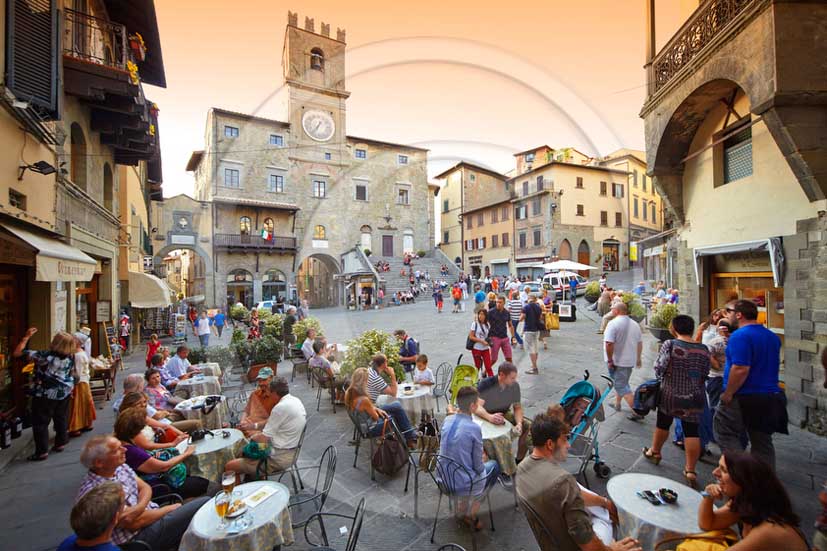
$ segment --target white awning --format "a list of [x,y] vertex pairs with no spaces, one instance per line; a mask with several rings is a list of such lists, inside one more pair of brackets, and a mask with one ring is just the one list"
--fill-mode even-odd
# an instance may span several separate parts
[[511,259],[506,258],[504,259],[494,259],[489,262],[492,264],[508,264],[510,260]]
[[59,281],[63,282],[76,281],[89,281],[93,278],[96,268],[96,261],[78,249],[54,238],[40,235],[31,232],[11,225],[2,224],[2,227],[38,251],[36,257],[36,281]]
[[129,301],[132,307],[137,308],[147,308],[166,307],[171,303],[170,299],[169,288],[162,280],[151,274],[139,272],[129,271]]
[[531,267],[542,268],[544,264],[543,262],[535,261],[520,261],[519,259],[515,261],[515,266],[521,268],[527,268]]
[[704,256],[709,256],[745,252],[766,252],[769,256],[775,287],[783,287],[784,257],[782,245],[780,236],[766,239],[728,244],[715,245],[695,248],[694,251],[696,283],[702,287],[702,282],[700,278],[700,259]]

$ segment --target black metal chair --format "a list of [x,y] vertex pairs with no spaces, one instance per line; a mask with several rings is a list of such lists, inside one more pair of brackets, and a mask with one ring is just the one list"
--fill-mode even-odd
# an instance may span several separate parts
[[436,551],[466,551],[464,548],[457,544],[450,543],[442,546]]
[[[477,495],[476,489],[485,484],[486,479],[475,479],[469,471],[463,465],[444,455],[435,454],[431,457],[431,461],[429,473],[440,492],[437,510],[435,514],[430,543],[434,543],[435,530],[438,522],[442,496],[449,498],[449,506],[458,514],[460,500],[478,499],[482,496],[487,501],[491,530],[495,531],[493,512],[490,501],[490,490],[484,490],[482,494]],[[477,549],[475,529],[471,529],[473,548]],[[458,488],[467,487],[468,489],[458,493]]]
[[337,455],[335,447],[331,445],[325,449],[318,464],[312,466],[299,468],[299,470],[315,471],[315,480],[313,485],[301,490],[290,496],[288,504],[293,528],[300,528],[305,526],[314,514],[321,513],[330,492],[335,474]]
[[[370,445],[370,451],[369,460],[371,460],[373,456],[375,447],[374,442],[375,437],[369,436],[369,427],[359,420],[357,413],[348,409],[348,414],[354,426],[354,447],[355,445],[353,468],[356,468],[360,446],[363,439],[368,440]],[[371,480],[375,481],[375,475],[372,461],[370,461],[370,470]]]
[[440,398],[445,398],[447,402],[447,393],[453,374],[454,366],[447,362],[444,362],[438,366],[435,375],[435,383],[432,388],[432,394],[435,399],[438,413],[440,411],[439,406]]
[[320,403],[323,391],[327,390],[330,396],[334,415],[336,412],[336,389],[335,378],[329,375],[324,368],[310,366],[309,368],[315,381],[317,388],[317,413],[320,408]]
[[[420,472],[420,465],[411,449],[404,445],[404,447],[407,457],[407,468],[404,492],[407,494],[411,472],[413,469],[414,475],[414,498],[415,502],[414,513],[414,518],[418,518],[418,507],[419,485],[418,479]],[[394,420],[390,418],[391,425],[395,435],[399,442],[407,442]]]
[[555,549],[559,548],[558,542],[552,532],[544,523],[542,519],[535,509],[524,499],[518,495],[519,506],[524,512],[527,521],[535,537],[537,543],[541,549]]
[[295,451],[291,464],[287,469],[276,471],[272,473],[268,472],[269,455],[260,460],[256,469],[255,480],[269,480],[271,477],[278,476],[279,482],[284,474],[289,473],[293,484],[294,492],[298,492],[299,488],[304,489],[303,482],[297,464],[301,451],[307,428],[307,425],[305,424],[296,447],[291,449]]
[[132,540],[127,542],[123,543],[118,546],[121,551],[153,551],[150,545],[140,540]]
[[[308,520],[304,528],[305,539],[312,548],[327,551],[336,551],[329,544],[323,521],[324,517],[332,517],[352,520],[351,526],[346,546],[344,551],[355,551],[360,533],[365,511],[365,499],[364,497],[359,501],[354,516],[332,513],[314,513]],[[323,542],[323,546],[309,539],[308,528],[313,520],[318,520],[321,532]]]

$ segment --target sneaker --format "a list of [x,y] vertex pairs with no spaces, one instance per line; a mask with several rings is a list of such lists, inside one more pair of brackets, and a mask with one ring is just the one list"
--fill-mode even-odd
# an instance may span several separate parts
[[640,421],[644,419],[645,417],[636,413],[631,413],[631,414],[627,416],[627,419],[634,421]]
[[530,369],[525,371],[526,374],[535,375],[539,374],[539,370],[537,369]]

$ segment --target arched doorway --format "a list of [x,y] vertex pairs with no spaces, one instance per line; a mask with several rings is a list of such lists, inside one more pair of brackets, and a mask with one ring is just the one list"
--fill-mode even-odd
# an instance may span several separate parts
[[363,225],[360,229],[361,237],[361,249],[366,250],[373,251],[372,244],[372,231],[371,227],[367,225]]
[[602,245],[603,263],[603,269],[607,271],[619,271],[620,247],[620,242],[613,239],[608,239],[603,241]]
[[207,264],[210,259],[203,257],[201,253],[189,248],[184,249],[162,250],[160,255],[155,258],[155,270],[157,275],[166,282],[167,286],[172,290],[174,299],[200,297],[202,302],[207,300]]
[[262,286],[262,300],[275,300],[279,298],[286,299],[287,298],[287,284],[285,275],[279,270],[275,269],[271,269],[264,274]]
[[403,254],[414,254],[414,239],[413,230],[408,229],[403,232]]
[[237,269],[229,272],[226,283],[227,289],[227,302],[228,308],[239,302],[249,309],[253,307],[253,276],[249,271],[242,269]]
[[[591,263],[590,254],[590,248],[588,244],[585,240],[581,240],[581,241],[578,247],[578,262],[583,264],[590,265]],[[588,271],[580,271],[579,273],[584,277],[588,277],[589,273]]]
[[570,243],[567,239],[563,239],[560,245],[558,255],[559,260],[572,260],[572,248]]
[[340,273],[339,265],[331,256],[323,254],[314,254],[304,259],[299,266],[296,277],[296,285],[300,298],[308,300],[311,308],[335,306],[339,303],[339,292],[334,276]]

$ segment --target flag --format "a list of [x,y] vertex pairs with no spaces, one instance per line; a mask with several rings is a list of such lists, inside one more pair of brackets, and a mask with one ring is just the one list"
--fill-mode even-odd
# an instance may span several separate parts
[[272,236],[268,231],[267,229],[262,229],[261,232],[261,238],[268,241],[271,240]]

